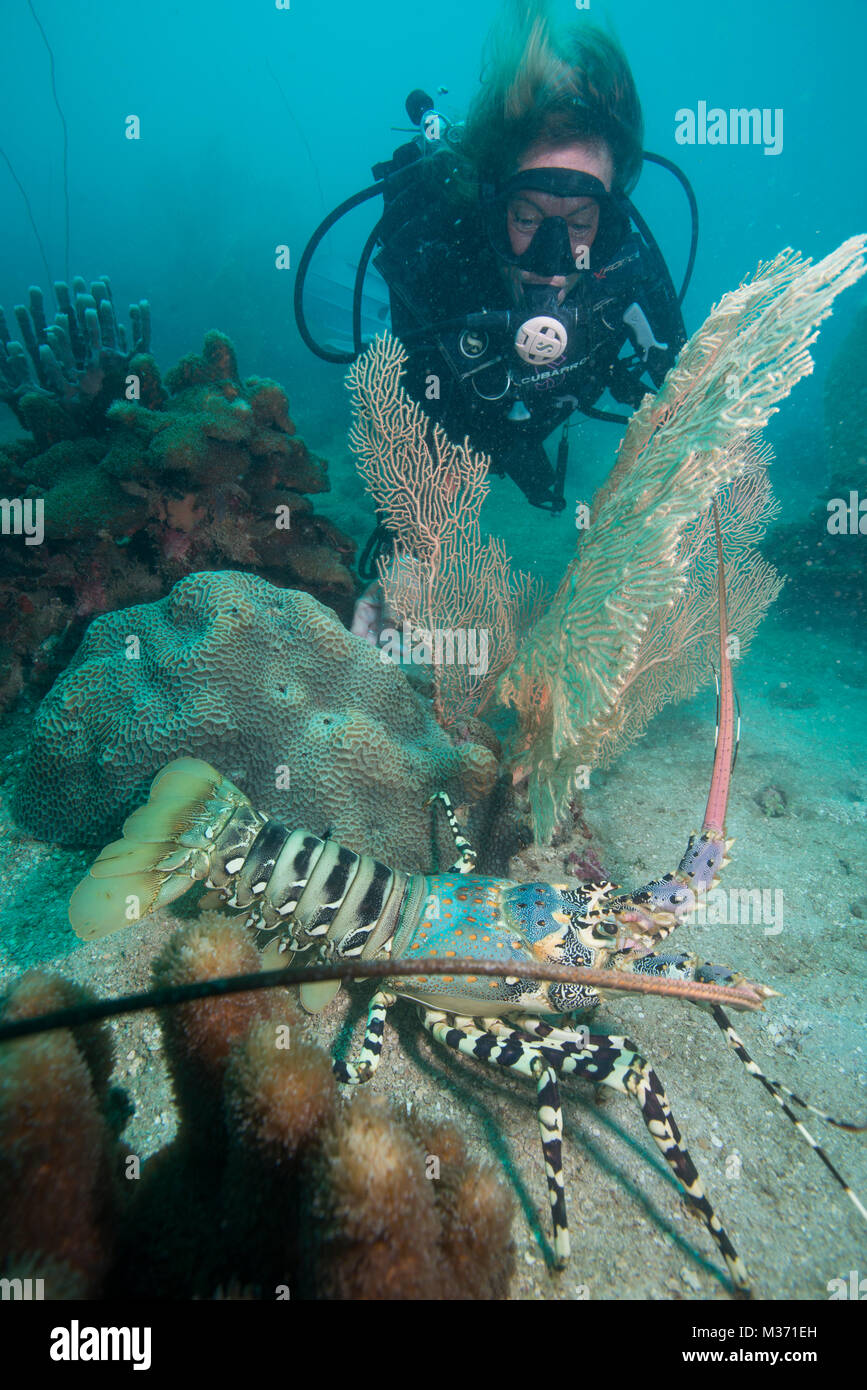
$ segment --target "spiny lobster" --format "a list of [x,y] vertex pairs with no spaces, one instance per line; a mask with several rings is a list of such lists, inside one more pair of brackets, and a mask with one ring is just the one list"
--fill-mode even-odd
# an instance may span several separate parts
[[[178,898],[198,880],[218,892],[230,907],[248,912],[246,921],[270,955],[304,952],[312,965],[366,960],[379,974],[384,962],[418,963],[418,973],[387,976],[371,998],[362,1048],[354,1061],[334,1060],[334,1072],[342,1082],[359,1084],[371,1078],[380,1060],[387,1011],[400,996],[417,1002],[423,1026],[442,1044],[477,1060],[523,1074],[536,1082],[538,1115],[553,1222],[555,1263],[561,1267],[570,1256],[561,1156],[563,1123],[557,1079],[570,1073],[634,1096],[656,1144],[716,1242],[740,1296],[750,1292],[745,1268],[704,1191],[657,1074],[627,1037],[590,1032],[575,1022],[600,1004],[599,975],[643,991],[676,992],[708,1009],[748,1071],[766,1087],[867,1220],[867,1211],[790,1106],[795,1105],[849,1131],[865,1128],[827,1116],[763,1074],[733,1028],[720,1002],[755,1008],[775,992],[686,952],[656,952],[654,948],[687,918],[727,862],[725,814],[735,751],[734,700],[727,646],[725,594],[718,529],[721,672],[716,754],[702,831],[691,836],[678,869],[632,893],[619,893],[611,883],[566,884],[528,883],[472,875],[475,857],[445,796],[441,796],[458,851],[458,860],[445,874],[408,874],[302,830],[292,831],[254,809],[244,793],[204,761],[182,757],[161,770],[152,784],[149,801],[126,820],[122,839],[106,846],[73,894],[69,911],[73,928],[84,940],[102,937]],[[588,967],[593,984],[538,979],[521,972],[541,965]],[[301,1003],[312,1013],[326,1006],[341,987],[340,979],[301,984]],[[425,973],[423,961],[435,961],[440,972],[444,958],[479,960],[480,974]],[[495,977],[481,970],[493,959],[503,969]]]

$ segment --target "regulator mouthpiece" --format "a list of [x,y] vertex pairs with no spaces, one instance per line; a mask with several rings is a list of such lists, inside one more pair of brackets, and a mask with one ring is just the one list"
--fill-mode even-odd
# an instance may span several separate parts
[[526,320],[518,329],[514,343],[515,351],[524,362],[534,366],[543,366],[557,361],[565,351],[568,343],[568,335],[565,325],[558,319],[545,315],[541,315]]

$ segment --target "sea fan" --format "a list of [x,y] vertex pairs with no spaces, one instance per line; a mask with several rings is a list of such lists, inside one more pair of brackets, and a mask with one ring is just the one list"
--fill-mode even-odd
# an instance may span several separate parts
[[519,729],[512,752],[516,774],[528,773],[536,838],[548,842],[590,768],[604,764],[642,732],[652,714],[667,701],[692,693],[710,671],[713,561],[708,548],[710,504],[719,497],[733,617],[732,631],[743,647],[780,586],[776,573],[751,549],[769,516],[763,455],[755,453],[754,437],[799,379],[813,370],[809,349],[836,296],[864,273],[865,236],[850,239],[816,266],[787,250],[719,302],[684,348],[657,396],[646,396],[627,429],[613,471],[594,501],[592,518],[552,604],[528,636],[499,685],[498,698],[518,711]]

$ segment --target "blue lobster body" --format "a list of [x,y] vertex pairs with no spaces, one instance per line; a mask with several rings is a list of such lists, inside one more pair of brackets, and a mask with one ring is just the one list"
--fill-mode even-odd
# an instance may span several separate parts
[[[418,958],[419,978],[395,978],[386,987],[421,1003],[459,1015],[501,1016],[520,1010],[543,1015],[557,1014],[580,1007],[591,1008],[599,997],[591,989],[572,994],[579,987],[520,979],[521,961],[550,961],[564,964],[601,965],[603,950],[582,944],[579,935],[591,893],[546,883],[518,883],[505,879],[449,873],[424,877],[424,905],[414,920],[404,918],[395,934],[391,954],[396,958]],[[503,978],[463,976],[460,980],[441,974],[424,976],[424,958],[457,958],[502,960],[506,973]]]

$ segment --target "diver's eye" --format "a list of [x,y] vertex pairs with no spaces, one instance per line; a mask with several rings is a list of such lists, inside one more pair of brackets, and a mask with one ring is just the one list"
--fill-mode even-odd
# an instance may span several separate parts
[[570,245],[573,255],[590,245],[594,237],[594,230],[588,227],[576,228],[570,225],[569,230],[569,235]]
[[517,230],[526,233],[535,232],[540,223],[541,218],[537,211],[526,206],[515,208],[510,208],[509,213],[510,220]]

